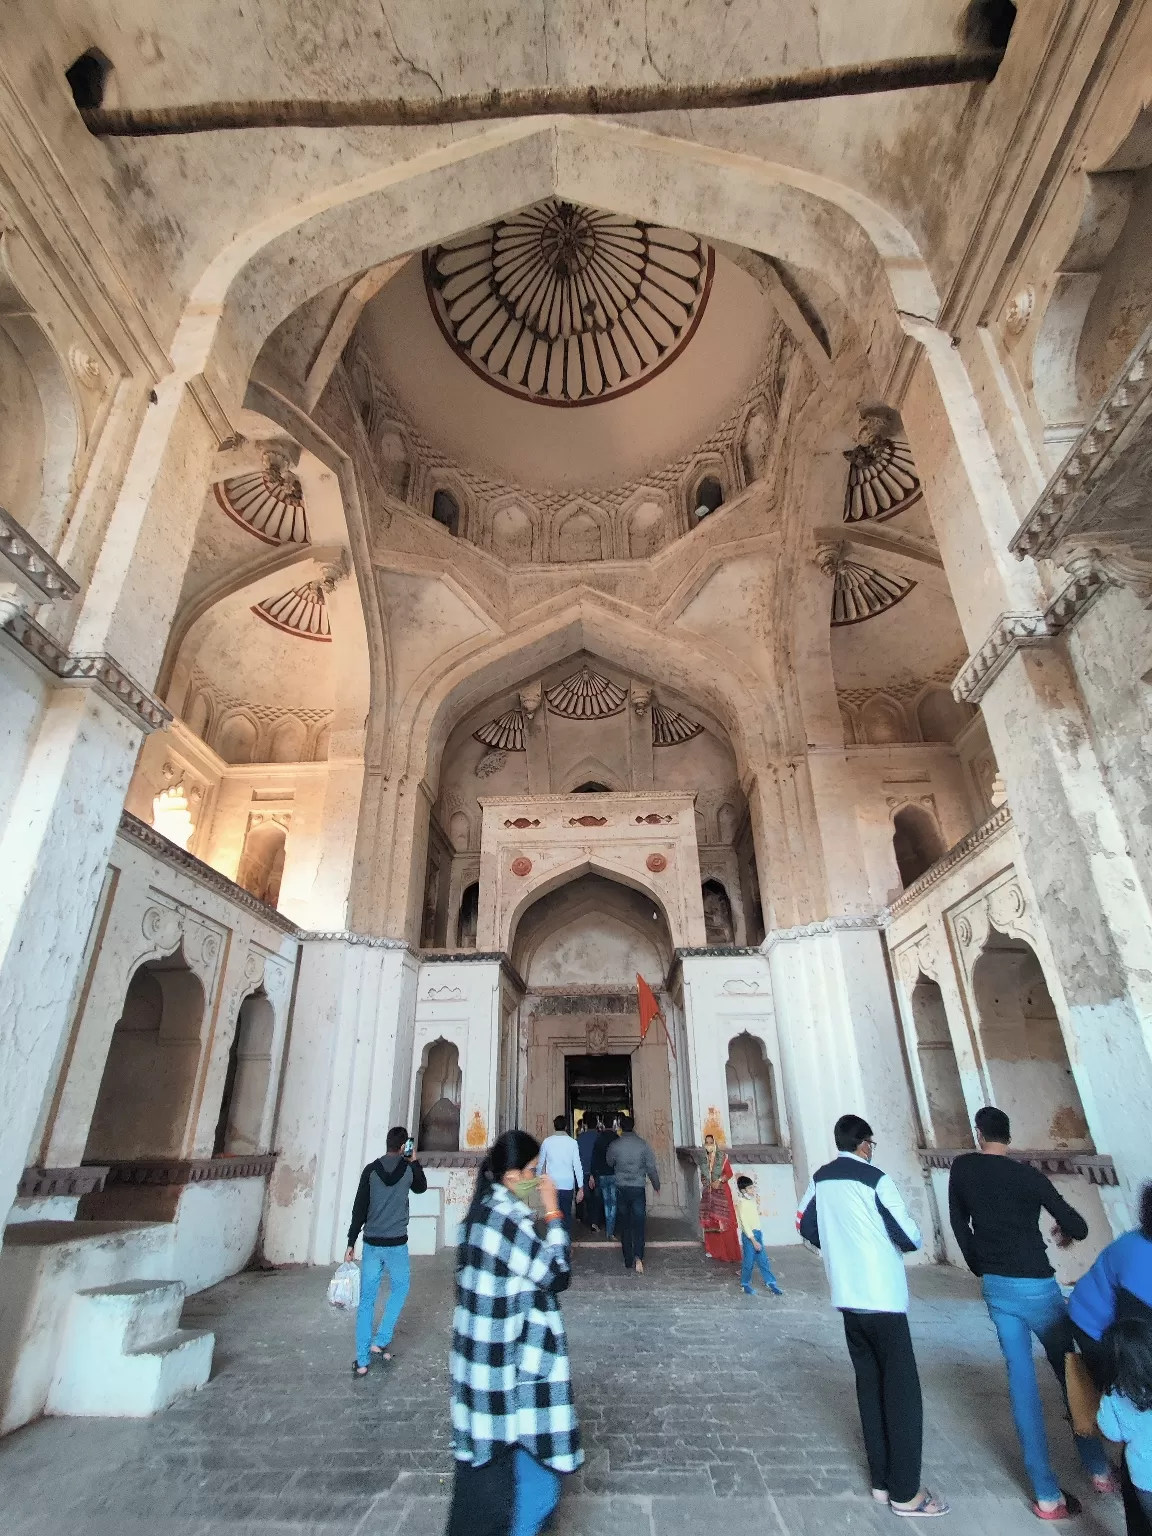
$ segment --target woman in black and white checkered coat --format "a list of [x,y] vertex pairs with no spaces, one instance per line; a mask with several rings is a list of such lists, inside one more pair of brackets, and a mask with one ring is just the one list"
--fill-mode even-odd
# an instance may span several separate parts
[[[487,1153],[465,1223],[457,1260],[456,1305],[450,1362],[452,1423],[457,1475],[447,1536],[534,1536],[559,1501],[560,1474],[573,1472],[582,1462],[565,1331],[557,1296],[570,1282],[570,1245],[552,1180],[534,1173],[540,1145],[525,1132],[513,1129],[499,1138]],[[543,1237],[527,1201],[538,1191],[543,1209]]]

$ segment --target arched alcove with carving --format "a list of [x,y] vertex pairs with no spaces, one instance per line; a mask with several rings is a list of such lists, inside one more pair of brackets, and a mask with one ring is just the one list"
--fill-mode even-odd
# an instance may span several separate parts
[[258,820],[250,825],[245,837],[236,876],[236,882],[269,906],[277,907],[285,862],[288,827],[278,820]]
[[725,1070],[731,1139],[733,1146],[778,1146],[780,1142],[773,1069],[760,1040],[746,1031],[730,1040]]
[[927,1129],[932,1145],[944,1148],[966,1148],[974,1145],[970,1119],[941,989],[935,981],[921,974],[911,992],[909,1001],[915,1032],[915,1045],[927,1109]]
[[264,1151],[263,1133],[270,1081],[275,1030],[275,1018],[271,1001],[262,993],[253,993],[241,1003],[229,1055],[212,1155],[251,1155]]
[[427,1152],[452,1152],[460,1149],[460,1119],[462,1084],[459,1047],[454,1043],[440,1037],[425,1047],[418,1073],[415,1096],[418,1109],[417,1150]]
[[905,805],[894,813],[893,820],[893,849],[903,888],[907,889],[941,857],[946,850],[936,819],[926,807],[917,805]]

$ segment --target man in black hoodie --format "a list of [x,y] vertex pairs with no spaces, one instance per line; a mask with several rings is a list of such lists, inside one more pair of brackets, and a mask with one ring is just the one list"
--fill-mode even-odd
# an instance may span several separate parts
[[[345,1261],[353,1261],[356,1241],[363,1229],[364,1236],[361,1269],[361,1290],[356,1326],[356,1358],[353,1368],[354,1376],[366,1376],[372,1358],[391,1360],[389,1346],[410,1287],[410,1265],[408,1249],[409,1193],[422,1194],[428,1188],[425,1173],[407,1148],[408,1130],[397,1126],[387,1133],[386,1154],[363,1169],[354,1202]],[[390,1278],[390,1293],[378,1328],[373,1336],[375,1306],[385,1270]]]

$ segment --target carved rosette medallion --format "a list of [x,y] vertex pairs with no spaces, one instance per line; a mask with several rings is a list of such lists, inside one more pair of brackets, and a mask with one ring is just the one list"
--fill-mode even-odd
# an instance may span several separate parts
[[510,867],[513,874],[519,877],[525,877],[531,873],[533,867],[532,860],[524,856],[518,856],[512,860]]
[[657,852],[649,854],[646,859],[646,867],[651,873],[658,874],[663,872],[667,869],[668,861],[665,855]]
[[175,947],[181,937],[182,925],[178,914],[170,910],[156,906],[151,906],[145,911],[142,921],[142,930],[145,938],[152,944],[161,949],[169,950]]

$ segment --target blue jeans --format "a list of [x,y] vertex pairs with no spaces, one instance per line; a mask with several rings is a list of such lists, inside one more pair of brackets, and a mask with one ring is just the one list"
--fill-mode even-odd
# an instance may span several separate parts
[[758,1270],[767,1288],[776,1294],[780,1294],[780,1287],[769,1263],[761,1230],[755,1229],[755,1240],[761,1245],[758,1253],[747,1235],[742,1232],[741,1237],[743,1256],[741,1276],[741,1284],[744,1290],[751,1291],[754,1270]]
[[[361,1263],[361,1291],[356,1322],[356,1355],[359,1366],[369,1365],[369,1351],[372,1344],[385,1349],[391,1342],[394,1330],[410,1288],[410,1259],[407,1245],[381,1247],[364,1242]],[[378,1328],[373,1337],[373,1325],[376,1302],[385,1270],[389,1275],[390,1287],[387,1303]]]
[[[1039,1339],[1063,1392],[1065,1388],[1065,1355],[1073,1348],[1073,1335],[1064,1297],[1056,1280],[985,1275],[982,1280],[983,1295],[1006,1362],[1011,1406],[1026,1468],[1037,1499],[1058,1500],[1062,1494],[1052,1469],[1032,1349],[1032,1334]],[[1093,1477],[1107,1473],[1109,1467],[1101,1441],[1076,1435],[1076,1443],[1084,1469]]]
[[526,1450],[518,1446],[514,1453],[515,1494],[513,1519],[510,1536],[535,1536],[558,1503],[561,1491],[561,1476],[531,1456]]
[[610,1239],[614,1236],[617,1216],[617,1194],[616,1177],[613,1173],[597,1176],[597,1187],[602,1199],[604,1211],[605,1231],[606,1237]]

